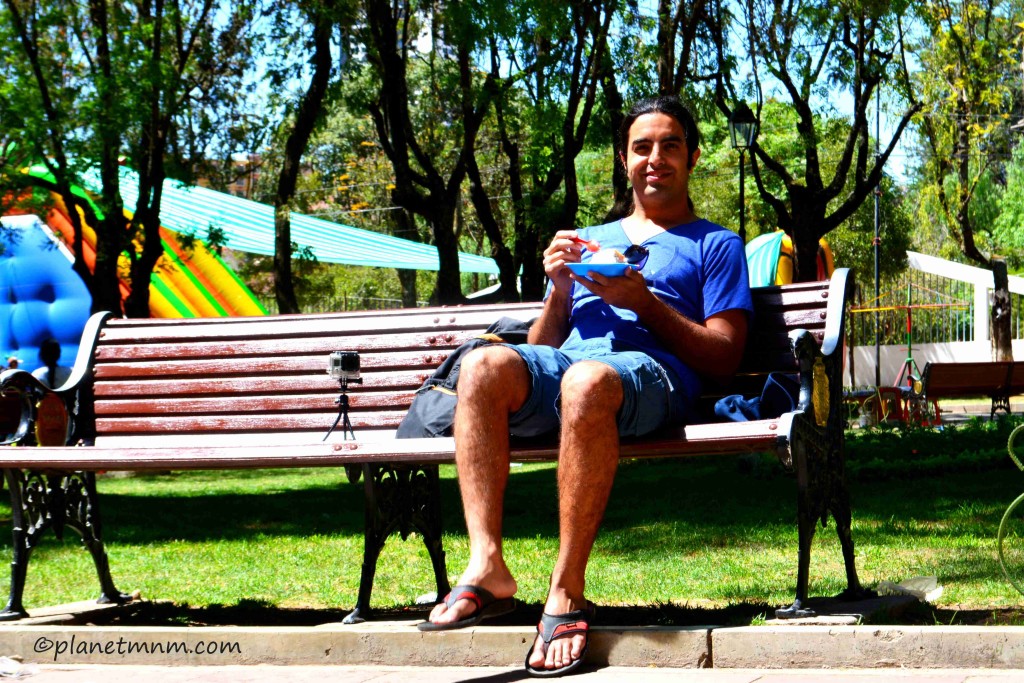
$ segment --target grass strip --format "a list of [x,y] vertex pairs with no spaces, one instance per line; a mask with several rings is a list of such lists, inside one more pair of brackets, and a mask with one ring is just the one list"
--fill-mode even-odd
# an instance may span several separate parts
[[[120,589],[195,607],[261,605],[293,609],[345,610],[355,604],[362,555],[363,485],[349,483],[340,469],[176,473],[101,479],[99,485],[106,541],[114,578]],[[769,456],[718,457],[623,462],[588,572],[588,596],[600,605],[661,608],[714,609],[739,606],[746,618],[791,601],[796,580],[796,481]],[[935,574],[946,589],[937,605],[940,610],[1002,610],[1018,605],[1021,596],[1003,579],[996,552],[996,531],[1004,509],[1024,488],[1024,479],[1005,454],[1006,435],[1019,420],[977,421],[939,431],[906,429],[852,430],[848,439],[848,461],[858,568],[865,585]],[[514,466],[506,499],[506,557],[520,584],[519,598],[530,604],[541,604],[558,545],[554,465]],[[71,532],[63,543],[50,536],[34,551],[26,591],[28,609],[95,597],[97,584],[89,556]],[[390,538],[379,563],[373,605],[404,610],[433,588],[429,559],[417,535],[406,541]],[[835,595],[846,585],[838,540],[831,525],[816,534],[811,563],[810,593],[817,596]],[[468,548],[453,467],[442,468],[446,560],[453,579],[466,563]],[[10,510],[4,501],[0,519],[10,524]]]

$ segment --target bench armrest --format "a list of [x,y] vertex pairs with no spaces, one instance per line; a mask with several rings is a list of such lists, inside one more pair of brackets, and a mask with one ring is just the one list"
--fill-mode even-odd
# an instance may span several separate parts
[[[36,446],[37,434],[37,425],[40,421],[40,402],[50,401],[43,410],[43,418],[56,416],[67,424],[67,445],[89,439],[95,429],[92,423],[91,386],[92,363],[101,329],[111,314],[104,311],[91,316],[84,329],[77,356],[70,376],[62,386],[51,389],[30,373],[21,369],[5,371],[0,376],[0,395],[18,398],[19,409],[18,426],[14,433],[0,434],[0,445]],[[61,405],[53,405],[57,402],[48,397],[56,397]],[[11,415],[8,422],[13,424],[14,419]],[[59,416],[62,404],[64,414]]]
[[846,315],[846,311],[853,294],[854,282],[849,268],[837,268],[834,272],[829,284],[824,335],[821,347],[821,353],[825,356],[831,356],[842,353]]
[[92,367],[101,330],[105,324],[113,315],[109,312],[104,311],[93,314],[88,320],[84,328],[75,361],[70,375],[64,385],[55,389],[61,392],[78,389],[84,385],[91,382]]
[[4,412],[15,411],[4,415],[4,422],[12,425],[18,423],[14,432],[0,434],[0,445],[21,444],[31,432],[33,424],[34,395],[40,391],[47,391],[46,387],[27,371],[21,369],[5,370],[0,375],[0,394],[6,398],[3,407]]
[[820,428],[824,428],[833,436],[841,434],[844,427],[842,423],[843,341],[847,306],[852,292],[853,282],[848,268],[835,270],[830,282],[823,339],[820,347],[811,331],[800,329],[790,332],[790,339],[799,369],[800,389],[798,409],[813,415],[815,424]]
[[0,445],[34,446],[40,441],[54,445],[52,438],[65,438],[61,435],[54,437],[50,434],[41,439],[38,426],[41,422],[48,425],[56,424],[66,435],[70,412],[69,408],[75,405],[75,392],[54,391],[44,384],[32,374],[24,370],[16,369],[3,372],[0,376],[0,393],[9,399],[4,405],[5,410],[10,410],[12,405],[17,405],[18,416],[6,414],[3,421],[7,424],[12,424],[16,418],[19,427],[12,433],[0,434]]

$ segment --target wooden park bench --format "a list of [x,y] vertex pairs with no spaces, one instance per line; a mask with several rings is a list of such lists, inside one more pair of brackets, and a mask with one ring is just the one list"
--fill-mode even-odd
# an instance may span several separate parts
[[994,418],[998,411],[1010,414],[1010,397],[1024,394],[1024,364],[1011,361],[994,361],[990,362],[927,362],[918,382],[910,390],[910,400],[932,405],[936,421],[942,420],[937,402],[941,399],[974,398],[982,397],[991,398],[990,418]]
[[[23,592],[30,553],[47,529],[77,531],[92,554],[101,582],[101,602],[125,602],[112,580],[102,539],[95,472],[307,467],[344,467],[363,475],[366,499],[365,545],[357,606],[346,622],[367,617],[378,555],[390,533],[420,531],[429,551],[440,596],[449,590],[442,539],[438,465],[455,461],[453,439],[396,439],[394,433],[417,389],[449,352],[502,316],[530,320],[540,312],[538,303],[225,319],[129,320],[95,314],[87,325],[71,379],[56,392],[47,391],[22,370],[0,374],[0,392],[23,409],[11,441],[21,446],[0,449],[0,463],[11,495],[14,537],[10,599],[0,619],[24,617]],[[758,396],[769,371],[800,373],[800,408],[777,418],[745,422],[695,424],[623,443],[622,458],[670,457],[771,451],[796,472],[799,536],[795,601],[779,616],[805,615],[811,543],[817,521],[832,513],[841,539],[850,596],[861,594],[850,531],[851,513],[844,477],[841,389],[844,312],[852,282],[843,268],[830,281],[754,289],[755,312],[744,362],[734,384],[704,397],[708,405],[724,393]],[[349,384],[347,395],[354,439],[339,428],[324,440],[339,411],[339,383],[327,375],[328,356],[337,349],[360,353],[362,384]],[[558,456],[554,443],[515,444],[515,461],[552,461]]]

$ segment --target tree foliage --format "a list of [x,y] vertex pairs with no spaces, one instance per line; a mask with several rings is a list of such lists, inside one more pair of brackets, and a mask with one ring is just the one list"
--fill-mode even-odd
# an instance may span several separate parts
[[[141,0],[109,3],[99,0],[86,2],[5,0],[0,20],[1,70],[8,87],[1,90],[5,132],[49,170],[49,178],[30,181],[58,193],[66,206],[75,229],[76,269],[92,291],[95,309],[121,311],[120,279],[130,286],[124,312],[131,316],[149,316],[149,276],[163,251],[159,231],[159,217],[163,183],[170,170],[187,181],[190,159],[175,156],[175,152],[195,149],[189,135],[218,125],[205,110],[210,101],[244,96],[243,74],[249,67],[255,41],[248,35],[255,7],[245,0],[224,8],[212,0]],[[127,218],[121,192],[122,162],[138,173],[138,196]],[[91,274],[85,265],[81,220],[84,214],[97,234],[95,270]],[[98,213],[71,189],[75,184],[95,187]],[[13,185],[26,182],[19,169],[5,169],[4,176]],[[198,109],[204,110],[203,118],[193,116]]]
[[[750,78],[741,80],[731,70],[723,70],[715,91],[719,107],[728,117],[734,105],[751,92],[757,99],[757,118],[766,121],[762,96],[766,90],[777,92],[777,98],[791,106],[796,117],[795,127],[801,149],[799,168],[793,168],[758,142],[752,148],[752,170],[758,193],[775,213],[778,225],[792,237],[795,249],[795,270],[798,281],[815,279],[818,240],[852,216],[880,183],[885,165],[919,105],[910,101],[902,19],[906,3],[805,0],[788,1],[746,0],[742,4],[743,50],[737,61],[750,64]],[[883,79],[899,86],[896,92],[907,98],[892,135],[877,155],[871,146],[869,109]],[[833,164],[822,163],[822,142],[828,133],[821,124],[831,125],[841,115],[849,121],[841,151]],[[728,63],[729,40],[720,38],[721,63]],[[839,104],[848,97],[849,105],[845,113]]]
[[965,256],[982,265],[989,265],[989,258],[979,246],[976,226],[990,226],[988,221],[976,222],[971,206],[980,184],[985,183],[994,166],[1001,166],[1005,159],[1010,131],[1013,94],[1019,85],[1016,72],[1018,56],[1014,42],[1019,32],[1007,10],[1010,4],[994,0],[959,2],[937,0],[922,6],[921,13],[927,31],[919,56],[922,66],[917,76],[922,99],[929,106],[919,119],[921,136],[928,153],[924,161],[924,170],[941,212],[941,218]]
[[[924,5],[873,0],[695,0],[568,2],[469,0],[323,2],[319,0],[133,0],[129,1],[3,0],[0,22],[0,156],[7,200],[37,201],[20,169],[32,163],[45,164],[50,176],[39,182],[96,225],[100,243],[95,277],[84,268],[82,244],[76,244],[77,265],[103,309],[119,305],[118,276],[146,284],[159,252],[160,189],[166,176],[189,180],[201,175],[217,187],[262,162],[261,198],[278,206],[276,291],[282,312],[325,294],[330,279],[308,258],[291,270],[294,253],[311,254],[309,246],[292,244],[286,218],[291,210],[307,211],[437,245],[441,263],[433,300],[459,302],[469,280],[458,271],[459,250],[490,254],[501,268],[499,298],[539,298],[544,288],[540,254],[554,231],[621,215],[630,193],[613,149],[626,106],[643,95],[679,94],[695,112],[704,134],[704,153],[693,180],[694,199],[702,215],[734,228],[743,209],[753,235],[782,227],[795,239],[798,279],[814,278],[818,238],[828,236],[840,262],[870,273],[874,191],[881,190],[883,268],[896,267],[909,240],[911,205],[921,219],[915,230],[937,244],[948,234],[951,250],[981,263],[997,252],[1016,259],[1024,213],[1024,168],[1011,127],[1020,117],[1020,0],[933,1]],[[754,104],[762,131],[748,159],[745,207],[737,205],[738,156],[728,142],[727,118],[739,100]],[[918,183],[899,189],[885,170],[910,125],[920,132]],[[140,172],[139,201],[126,208],[120,194],[122,163]],[[401,273],[403,299],[422,299],[423,278]],[[135,287],[128,301],[130,315],[146,315],[148,287]],[[872,120],[881,94],[892,131],[880,140]],[[96,212],[70,189],[85,182],[96,191]]]
[[923,67],[919,75],[921,90],[931,109],[921,119],[922,138],[929,152],[925,165],[930,187],[942,212],[945,224],[967,258],[992,269],[995,280],[995,297],[991,319],[995,360],[1011,359],[1009,298],[1006,261],[982,252],[978,239],[973,204],[980,186],[990,180],[994,165],[1001,163],[997,149],[1006,151],[1015,85],[1008,77],[1015,72],[1017,53],[1013,46],[1020,29],[1014,24],[1012,4],[998,0],[962,1],[936,0],[922,8],[921,14],[927,30],[925,44],[920,53]]

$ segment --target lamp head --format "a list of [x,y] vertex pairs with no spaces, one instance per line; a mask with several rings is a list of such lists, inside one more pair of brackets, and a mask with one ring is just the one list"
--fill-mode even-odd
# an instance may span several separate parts
[[745,150],[753,145],[758,133],[758,122],[752,111],[745,102],[739,102],[733,110],[729,120],[729,125],[732,147],[741,151]]

